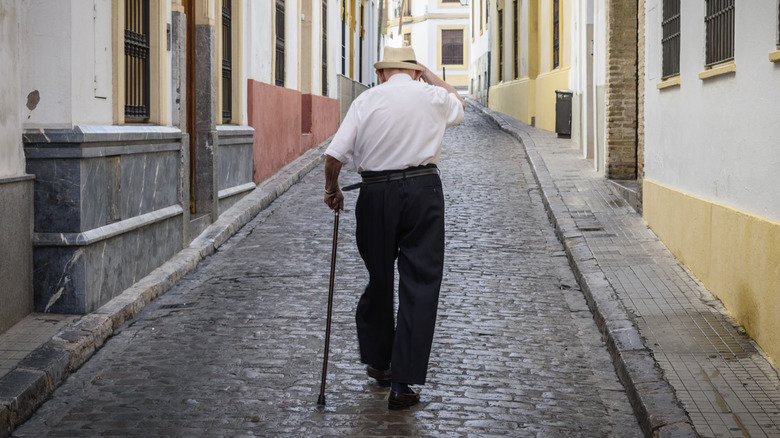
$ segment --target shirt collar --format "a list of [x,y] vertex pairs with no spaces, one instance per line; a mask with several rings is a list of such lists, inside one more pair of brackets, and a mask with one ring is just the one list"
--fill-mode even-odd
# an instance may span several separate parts
[[387,83],[394,82],[405,82],[412,81],[412,77],[405,73],[399,73],[392,76],[386,81]]

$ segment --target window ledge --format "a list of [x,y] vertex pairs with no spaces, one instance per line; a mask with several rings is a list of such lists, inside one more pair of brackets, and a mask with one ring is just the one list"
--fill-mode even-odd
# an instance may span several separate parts
[[736,65],[733,61],[725,64],[719,65],[711,68],[699,73],[699,79],[703,80],[706,79],[717,76],[736,72]]
[[772,62],[776,62],[780,61],[780,49],[769,53],[769,60]]
[[662,89],[674,86],[679,86],[681,83],[681,79],[679,75],[672,77],[663,80],[657,84],[657,89]]

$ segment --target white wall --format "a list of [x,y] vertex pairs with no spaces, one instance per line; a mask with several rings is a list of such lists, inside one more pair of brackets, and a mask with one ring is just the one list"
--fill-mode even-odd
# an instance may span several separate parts
[[593,97],[592,102],[594,119],[594,168],[600,173],[604,173],[606,150],[606,130],[605,103],[607,38],[606,32],[607,24],[606,16],[607,6],[605,0],[595,0],[593,7],[593,49],[594,53],[593,60]]
[[646,178],[696,196],[780,221],[780,198],[776,195],[780,183],[780,154],[778,150],[777,129],[780,118],[780,65],[769,62],[768,53],[776,49],[777,27],[777,2],[766,0],[736,5],[735,73],[702,80],[697,75],[704,70],[704,8],[697,2],[681,2],[681,85],[658,90],[656,86],[661,78],[661,0],[648,0],[646,24],[645,167]]
[[245,8],[246,18],[244,49],[244,59],[246,60],[247,78],[268,84],[272,83],[273,67],[272,61],[275,47],[272,30],[272,22],[275,18],[275,3],[270,1],[248,1]]
[[[300,90],[299,81],[299,63],[300,17],[301,17],[298,0],[286,0],[285,3],[285,67],[285,88]],[[275,15],[270,16],[275,18]]]
[[[90,125],[113,124],[112,6],[109,0],[82,1],[60,0],[35,0],[23,3],[22,48],[25,62],[22,68],[22,110],[24,128],[70,128],[75,124]],[[37,91],[41,99],[37,106],[31,110],[26,107],[27,96]]]
[[[19,5],[22,11],[21,42],[24,62],[22,66],[22,99],[20,110],[25,128],[71,128],[73,119],[71,95],[72,96],[73,73],[71,53],[72,40],[71,1],[32,0]],[[41,99],[37,106],[31,110],[26,107],[27,96],[36,91]]]
[[[112,77],[113,68],[112,47],[112,9],[111,2],[107,0],[97,0],[93,1],[66,1],[70,6],[70,17],[72,34],[68,51],[74,71],[71,76],[71,94],[72,123],[83,125],[110,125],[114,123],[112,103],[113,98]],[[163,68],[166,85],[170,74],[166,64]],[[62,20],[62,17],[48,16],[47,20]],[[49,71],[47,76],[57,73]],[[58,2],[50,0],[46,4]],[[169,116],[165,119],[170,120]]]
[[572,38],[571,51],[572,67],[570,73],[570,83],[569,88],[574,92],[576,108],[572,114],[579,116],[572,120],[572,140],[577,143],[585,158],[593,154],[588,151],[590,141],[590,148],[592,148],[593,137],[592,132],[592,104],[593,91],[592,78],[593,70],[592,61],[593,46],[592,42],[593,16],[593,0],[572,2]]
[[328,6],[328,64],[328,96],[334,98],[338,98],[338,84],[337,75],[341,73],[341,31],[340,8],[340,3],[331,1]]
[[25,174],[25,163],[21,139],[22,135],[21,124],[19,115],[20,107],[26,104],[21,98],[21,61],[19,41],[20,30],[20,12],[21,4],[15,0],[0,0],[0,76],[4,82],[0,89],[0,178]]

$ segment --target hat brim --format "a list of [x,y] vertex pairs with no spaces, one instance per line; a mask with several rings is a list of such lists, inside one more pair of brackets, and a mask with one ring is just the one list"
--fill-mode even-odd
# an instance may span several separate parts
[[408,62],[394,61],[382,61],[374,63],[374,69],[379,70],[390,68],[409,69],[419,71],[423,71],[423,67],[417,64]]

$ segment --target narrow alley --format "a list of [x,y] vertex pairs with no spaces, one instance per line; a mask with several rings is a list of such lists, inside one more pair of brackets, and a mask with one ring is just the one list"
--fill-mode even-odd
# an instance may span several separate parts
[[[333,323],[325,407],[317,407],[324,337],[333,215],[322,202],[323,166],[319,165],[244,227],[166,294],[149,304],[140,315],[121,329],[26,422],[12,433],[16,437],[69,436],[529,436],[633,437],[643,436],[600,334],[547,216],[538,187],[519,141],[501,131],[494,122],[470,106],[464,122],[446,132],[441,165],[447,207],[446,265],[428,384],[421,387],[421,404],[405,411],[387,411],[387,389],[376,385],[359,362],[354,324],[354,309],[367,277],[354,244],[354,205],[358,192],[348,192],[346,210],[340,221]],[[342,185],[357,181],[356,173],[344,171]]]

